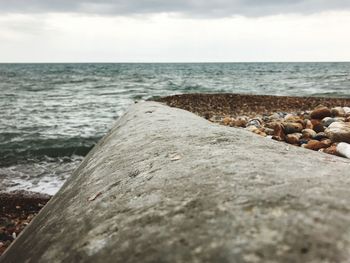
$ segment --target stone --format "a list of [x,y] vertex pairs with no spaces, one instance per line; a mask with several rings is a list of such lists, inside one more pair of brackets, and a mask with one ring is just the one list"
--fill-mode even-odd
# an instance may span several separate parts
[[319,141],[323,143],[325,147],[330,147],[332,145],[332,141],[330,139],[326,138],[327,139],[321,139],[323,140]]
[[325,131],[323,130],[325,129],[320,120],[314,119],[309,120],[311,121],[313,128],[313,130],[317,132],[317,133]]
[[302,136],[302,134],[300,133],[292,133],[294,134],[290,134],[286,135],[286,142],[291,143],[289,144],[299,145],[299,141]]
[[259,131],[259,130],[256,126],[250,125],[252,126],[248,126],[244,129],[246,130],[254,133],[257,131]]
[[321,132],[317,133],[313,138],[313,139],[317,140],[321,141],[320,140],[324,139],[328,139],[329,137],[325,134],[327,133]]
[[257,119],[252,119],[248,121],[246,125],[247,127],[250,126],[254,126],[258,128],[260,128],[262,123],[261,120],[256,118]]
[[343,107],[344,113],[345,111],[345,116],[348,116],[346,117],[350,116],[350,107]]
[[223,121],[222,117],[215,115],[211,116],[209,119],[209,121],[214,122],[222,122]]
[[331,109],[332,116],[335,117],[344,117],[346,114],[345,109],[344,111],[343,107],[335,107]]
[[334,119],[338,122],[345,122],[346,118],[347,117],[334,117]]
[[263,130],[258,128],[255,132],[254,130],[254,133],[264,137],[268,136],[267,135]]
[[324,118],[327,117],[331,117],[332,115],[331,111],[328,107],[320,106],[322,107],[318,107],[314,109],[311,113],[311,115],[310,115],[312,119],[319,119],[319,120]]
[[285,112],[276,112],[271,115],[270,116],[271,120],[272,119],[278,120],[283,118],[288,114]]
[[299,140],[299,143],[300,145],[307,144],[310,139],[306,139],[302,138]]
[[304,125],[305,129],[313,129],[313,125],[311,121],[309,119],[305,119],[307,120],[304,120]]
[[342,142],[340,143],[336,146],[336,148],[337,152],[342,156],[348,158],[350,158],[350,144]]
[[313,138],[317,135],[315,131],[311,129],[303,129],[302,132],[302,137],[305,139],[309,139]]
[[302,121],[300,117],[293,114],[287,114],[284,118],[285,121],[290,122],[297,122]]
[[350,143],[350,123],[346,122],[333,122],[325,131],[326,135],[334,142],[345,142]]
[[264,130],[267,135],[269,135],[273,136],[274,134],[274,129],[268,128],[266,127]]
[[281,123],[275,123],[274,126],[274,130],[273,139],[280,141],[284,141],[285,139],[284,127],[283,126]]
[[335,118],[330,117],[326,117],[322,119],[322,122],[321,122],[324,127],[327,127],[334,122],[335,122],[339,121]]
[[223,121],[222,119],[222,124],[228,126],[233,126],[231,127],[235,126],[235,119],[227,116],[228,117],[224,117]]
[[315,140],[309,140],[307,144],[303,144],[302,147],[312,150],[317,151],[321,149],[321,148],[325,148],[329,147],[329,145],[326,141],[325,143],[321,141]]
[[[30,262],[93,262],[97,263],[130,262],[226,262],[347,262],[350,257],[350,242],[349,237],[350,215],[348,204],[350,198],[349,159],[322,154],[297,147],[288,147],[283,143],[265,139],[246,131],[213,124],[189,112],[153,102],[140,102],[129,108],[123,116],[119,118],[108,134],[91,150],[79,167],[68,179],[60,190],[17,238],[0,260],[1,263]],[[183,157],[173,162],[168,157],[175,153]],[[88,201],[90,196],[102,192],[94,201]],[[144,113],[152,110],[152,114]]]
[[333,144],[333,145],[327,148],[320,149],[319,151],[329,154],[330,154],[338,156],[342,156],[338,153],[337,149],[337,145]]
[[246,127],[247,122],[247,118],[245,117],[240,116],[236,118],[235,122],[235,126],[238,127]]
[[303,125],[300,123],[285,123],[283,124],[284,126],[284,130],[285,134],[299,133],[300,132],[303,130]]

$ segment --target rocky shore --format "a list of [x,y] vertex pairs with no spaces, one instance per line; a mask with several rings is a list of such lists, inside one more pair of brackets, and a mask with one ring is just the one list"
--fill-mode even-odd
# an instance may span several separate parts
[[98,263],[121,262],[321,262],[350,262],[350,241],[349,237],[350,213],[348,206],[350,181],[349,172],[350,159],[323,154],[262,137],[241,129],[214,124],[187,111],[154,102],[142,102],[131,106],[110,131],[85,158],[79,167],[59,191],[15,241],[0,259],[0,263],[35,262],[94,262]]
[[350,159],[350,106],[350,99],[285,97],[249,95],[227,94],[191,94],[189,95],[178,95],[157,99],[161,102],[164,102],[170,106],[188,110],[209,120],[209,121],[219,123],[227,126],[243,128],[259,135],[308,149],[345,157]]
[[[189,95],[178,95],[156,99],[168,105],[190,111],[211,121],[228,126],[242,128],[262,136],[305,148],[350,158],[350,99],[332,99],[332,98],[298,98],[298,97],[276,97],[276,96],[238,95],[238,94],[189,94]],[[47,195],[20,191],[10,193],[0,193],[0,256],[16,237],[18,236],[51,197]],[[240,160],[236,165],[243,166],[236,170],[243,171],[244,167],[248,167],[254,158],[248,154],[251,154],[251,147],[246,147],[255,137],[248,133],[239,133],[238,140],[232,139],[228,147],[226,143],[231,137],[228,136],[227,139],[219,138],[218,142],[211,142],[211,147],[214,147],[221,140],[221,145],[216,151],[222,151],[222,147],[226,147],[227,152],[233,154],[227,150],[233,143],[246,145],[241,149],[249,159]],[[95,199],[103,198],[109,192],[120,184],[120,180],[110,186],[103,188],[105,191],[101,192],[101,188],[91,190],[88,197],[79,198],[79,200],[87,200],[88,204],[94,203]],[[149,167],[158,173],[159,170],[159,176],[164,176],[165,180],[170,180],[162,170],[162,166],[155,168],[153,162],[148,165],[144,165],[138,169],[123,173],[124,174],[129,174],[128,179],[137,177],[140,174],[146,173],[142,169]],[[146,110],[142,108],[138,111],[141,117],[135,123],[140,125],[138,129],[125,128],[128,131],[121,134],[129,134],[130,130],[141,130],[143,120],[146,120],[146,117],[151,118],[149,114],[153,115],[154,109],[157,109],[157,105],[150,106]],[[175,154],[173,152],[168,156],[171,164],[184,162],[183,157],[192,150],[191,146],[186,154]],[[209,127],[196,120],[193,122],[204,127],[195,131],[201,133],[203,129],[202,136],[208,136],[205,129],[213,129],[217,135],[216,129],[220,127]],[[135,154],[142,151],[149,151],[150,143],[144,145],[140,142],[135,143],[135,147],[130,147],[132,149],[140,147],[139,151],[135,151]],[[169,121],[175,121],[167,115],[160,115],[159,125],[164,125],[164,132],[168,137],[169,125],[162,124],[164,118],[169,118]],[[273,162],[274,158],[280,156],[277,150],[281,150],[273,144],[270,154]],[[177,121],[182,125],[183,131],[189,128],[187,122],[183,121],[182,113],[178,113],[180,116]],[[169,135],[170,139],[165,142],[171,142],[171,147],[176,144],[177,132],[173,131],[173,135]],[[227,167],[216,163],[221,162],[225,157],[220,154],[220,160],[215,157],[213,163],[209,166]],[[269,176],[264,177],[265,183],[269,181],[271,176],[279,177],[279,173],[273,170]],[[311,157],[305,153],[309,161],[305,161],[304,165],[305,167],[311,163],[311,160],[316,160],[318,157],[316,155]],[[154,152],[163,152],[170,149],[168,144]],[[300,162],[303,162],[303,157],[299,157],[301,152],[292,153]],[[193,165],[193,161],[201,158],[192,157],[188,165]],[[262,175],[255,175],[249,168],[246,168],[247,172],[254,174],[253,179]],[[137,117],[133,114],[129,114],[130,121]],[[80,203],[71,211],[79,211]],[[62,209],[62,213],[66,211],[62,205],[54,209]],[[289,174],[290,167],[281,169]],[[325,169],[332,164],[320,164]],[[207,149],[207,143],[200,141],[198,143],[205,144],[203,149]],[[183,143],[183,138],[178,139],[177,144]],[[275,165],[287,165],[287,162],[281,162]],[[190,166],[184,172],[192,171],[193,169]],[[150,161],[143,156],[140,157],[143,161]],[[158,143],[151,147],[160,147]],[[147,183],[153,176],[147,177]],[[94,237],[89,237],[87,240],[94,240]],[[264,169],[252,168],[265,172]],[[276,205],[283,205],[279,200]],[[234,156],[229,160],[237,158],[240,156]],[[249,135],[254,138],[243,138]],[[222,200],[213,197],[211,200]],[[97,232],[97,236],[105,231]],[[29,236],[37,232],[29,232]],[[193,118],[184,114],[186,118]],[[256,200],[260,200],[260,193]],[[250,177],[243,176],[244,180]],[[135,190],[138,185],[135,181]],[[159,138],[157,133],[154,138]],[[134,156],[131,158],[134,164]],[[113,171],[119,171],[119,169],[113,169]],[[186,177],[186,185],[189,177]],[[262,148],[257,147],[259,152]],[[296,183],[298,190],[299,182]],[[59,229],[57,235],[61,234]],[[107,200],[114,200],[116,197]],[[129,229],[126,236],[129,236]],[[140,113],[149,115],[148,117]],[[132,198],[127,198],[127,200],[132,200]],[[111,216],[115,216],[111,211]],[[304,247],[300,251],[305,251]],[[129,135],[134,139],[135,136]],[[166,112],[167,109],[161,109]],[[165,184],[162,184],[161,190]],[[337,194],[338,191],[332,191]],[[89,193],[80,193],[84,195]],[[236,200],[236,199],[227,199],[227,200]],[[209,212],[210,209],[204,209]],[[132,223],[132,229],[135,227]],[[236,132],[232,129],[233,134]],[[210,193],[216,192],[211,190]],[[84,217],[85,211],[82,212]],[[221,235],[218,240],[222,239]],[[183,147],[187,147],[185,143]],[[207,196],[208,193],[202,195]],[[93,231],[91,235],[95,235]],[[86,177],[83,180],[85,183]],[[208,177],[208,180],[213,177]],[[205,187],[199,189],[206,189]],[[77,200],[72,198],[70,200]]]
[[41,209],[48,201],[51,197],[51,196],[43,194],[25,191],[15,191],[7,193],[0,193],[0,256],[12,242],[30,222]]

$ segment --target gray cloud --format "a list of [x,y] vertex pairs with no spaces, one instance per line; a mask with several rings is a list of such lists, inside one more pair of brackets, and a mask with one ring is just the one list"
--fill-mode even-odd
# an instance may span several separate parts
[[87,0],[0,0],[0,12],[5,13],[35,13],[58,12],[69,12],[116,15],[149,14],[167,12],[172,12],[187,15],[203,17],[221,17],[237,15],[254,16],[262,16],[275,14],[296,13],[307,14],[325,11],[340,10],[350,10],[350,0],[175,0],[171,1],[163,0],[104,0],[97,1]]

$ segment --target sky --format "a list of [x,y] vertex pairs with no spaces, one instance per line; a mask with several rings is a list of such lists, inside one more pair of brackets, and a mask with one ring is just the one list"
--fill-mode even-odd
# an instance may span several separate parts
[[102,0],[98,1],[86,0],[0,0],[0,62],[249,62],[292,61],[350,61],[350,0],[179,0],[175,1],[161,0]]

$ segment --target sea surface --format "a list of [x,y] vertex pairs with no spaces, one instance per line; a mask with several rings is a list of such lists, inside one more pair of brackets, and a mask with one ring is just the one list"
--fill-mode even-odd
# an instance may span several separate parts
[[0,64],[0,191],[22,189],[54,194],[77,167],[83,158],[104,134],[108,131],[119,116],[134,102],[154,97],[185,93],[221,93],[225,92],[238,93],[304,96],[317,96],[350,97],[350,63],[210,63],[206,64]]

